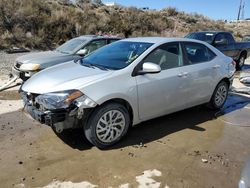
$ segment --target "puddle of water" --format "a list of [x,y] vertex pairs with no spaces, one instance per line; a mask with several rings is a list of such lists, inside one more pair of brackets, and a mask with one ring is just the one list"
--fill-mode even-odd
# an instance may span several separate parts
[[223,121],[225,124],[230,125],[246,127],[250,127],[250,120],[249,116],[250,112],[250,98],[240,96],[236,95],[229,95],[228,99],[222,110],[216,114],[219,120]]
[[4,91],[0,92],[0,100],[19,100],[21,99],[21,95],[17,92],[19,91],[13,90],[9,90],[11,91]]

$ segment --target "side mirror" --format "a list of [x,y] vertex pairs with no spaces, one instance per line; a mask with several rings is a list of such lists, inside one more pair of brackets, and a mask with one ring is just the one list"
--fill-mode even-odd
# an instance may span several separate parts
[[85,56],[87,53],[87,49],[80,49],[76,54],[81,56]]
[[144,64],[143,62],[142,69],[143,70],[138,71],[139,76],[140,75],[149,74],[155,74],[161,72],[161,67],[158,65],[154,63],[149,62],[145,62]]
[[228,44],[228,40],[226,39],[222,39],[219,41],[215,41],[214,44],[217,45],[224,45]]

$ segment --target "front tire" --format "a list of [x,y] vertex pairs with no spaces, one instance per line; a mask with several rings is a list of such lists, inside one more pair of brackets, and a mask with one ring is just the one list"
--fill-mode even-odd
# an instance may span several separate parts
[[218,109],[222,108],[224,104],[226,101],[228,94],[229,89],[229,85],[224,81],[221,81],[216,87],[212,96],[209,103],[209,107],[211,107],[213,109]]
[[115,144],[116,143],[122,139],[126,134],[128,130],[130,123],[130,118],[128,110],[122,105],[117,103],[108,103],[95,109],[91,115],[87,123],[84,127],[84,132],[86,137],[88,141],[99,148],[105,148]]

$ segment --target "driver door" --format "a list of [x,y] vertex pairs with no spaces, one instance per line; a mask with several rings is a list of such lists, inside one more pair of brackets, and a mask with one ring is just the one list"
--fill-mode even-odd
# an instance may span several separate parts
[[138,94],[139,112],[139,116],[141,120],[145,120],[160,116],[169,113],[176,111],[181,108],[184,102],[186,96],[181,96],[179,91],[180,89],[180,84],[181,80],[179,66],[182,66],[182,54],[179,43],[168,43],[158,47],[149,54],[142,62],[149,62],[154,63],[160,65],[162,72],[155,74],[150,74],[140,75],[136,76]]

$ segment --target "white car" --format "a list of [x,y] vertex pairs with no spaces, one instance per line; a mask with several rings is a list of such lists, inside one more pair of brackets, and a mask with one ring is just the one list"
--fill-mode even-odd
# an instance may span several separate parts
[[83,128],[87,139],[93,144],[100,148],[109,146],[117,142],[127,133],[129,126],[154,118],[198,105],[208,103],[213,108],[221,108],[227,99],[228,91],[232,83],[233,77],[235,70],[235,62],[207,43],[195,40],[179,38],[131,38],[118,41],[102,48],[76,62],[72,61],[64,64],[52,67],[40,72],[24,83],[21,89],[26,111],[32,115],[34,119],[54,127],[57,132],[70,128]]

